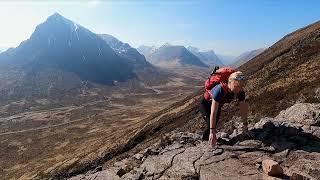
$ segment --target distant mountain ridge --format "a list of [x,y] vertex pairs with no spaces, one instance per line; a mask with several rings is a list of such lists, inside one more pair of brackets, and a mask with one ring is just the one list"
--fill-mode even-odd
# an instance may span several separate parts
[[[233,56],[217,54],[212,50],[204,51],[199,50],[197,47],[189,46],[186,49],[191,53],[197,57],[199,59],[205,64],[209,66],[221,66],[219,67],[227,66],[231,66],[236,68],[245,63],[264,51],[266,49],[262,48],[257,49],[250,51],[248,51],[243,53],[238,56]],[[175,47],[167,43],[160,47],[152,46],[147,46],[143,45],[138,47],[137,50],[142,54],[152,63],[156,63],[158,62],[154,60],[160,57],[154,57],[158,55],[152,55],[153,53],[158,54],[159,49],[162,47]],[[164,59],[165,59],[169,57],[164,57]],[[179,47],[183,47],[185,46],[181,46]]]
[[151,63],[147,62],[144,56],[138,52],[138,50],[132,47],[127,43],[124,43],[119,40],[113,36],[108,34],[100,34],[99,36],[116,52],[122,56],[133,61],[135,66],[139,66],[137,65],[143,66],[147,66],[151,67]]
[[233,63],[236,57],[237,56],[225,55],[221,54],[217,54],[217,56],[223,63],[224,64],[228,66],[229,65]]
[[141,51],[139,52],[144,52],[147,59],[147,60],[153,64],[160,66],[186,66],[191,65],[201,67],[207,67],[207,65],[203,62],[195,55],[189,51],[183,46],[181,46],[171,45],[167,43],[158,48],[146,47],[148,46],[141,47],[137,49]]
[[245,52],[240,55],[234,59],[234,63],[232,63],[233,68],[234,67],[238,67],[247,62],[261,53],[265,50],[264,48],[260,48],[258,49],[257,49],[250,51]]
[[156,51],[157,47],[155,46],[148,46],[142,45],[138,47],[137,50],[142,54],[145,56],[149,56],[151,54]]
[[[196,47],[188,46],[186,49],[191,53],[196,56],[205,64],[211,66],[217,66],[215,65],[222,66],[227,66],[232,64],[236,60],[235,58],[237,57],[233,56],[232,56],[217,54],[212,50],[206,51],[201,51]],[[152,53],[156,52],[156,51],[161,47],[141,45],[136,49],[148,59]],[[169,45],[171,44],[167,43],[163,46],[171,46]]]
[[213,50],[207,51],[200,51],[198,48],[190,46],[187,49],[192,53],[197,56],[200,60],[208,65],[213,66],[224,66],[224,64],[215,53]]

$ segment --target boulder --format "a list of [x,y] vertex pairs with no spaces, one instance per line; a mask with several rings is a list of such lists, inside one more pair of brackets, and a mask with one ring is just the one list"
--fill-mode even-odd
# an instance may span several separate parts
[[280,112],[280,114],[274,119],[278,120],[283,121],[283,119],[287,122],[295,123],[305,125],[315,125],[320,123],[320,104],[300,103],[298,103],[285,110]]
[[262,168],[265,173],[270,176],[281,176],[283,174],[283,170],[280,165],[276,162],[272,160],[268,159],[266,159],[262,161]]

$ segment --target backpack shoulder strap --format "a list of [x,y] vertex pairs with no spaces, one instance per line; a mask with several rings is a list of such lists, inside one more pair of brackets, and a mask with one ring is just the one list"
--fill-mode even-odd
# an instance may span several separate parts
[[228,84],[223,82],[220,82],[222,89],[224,93],[224,97],[228,92]]

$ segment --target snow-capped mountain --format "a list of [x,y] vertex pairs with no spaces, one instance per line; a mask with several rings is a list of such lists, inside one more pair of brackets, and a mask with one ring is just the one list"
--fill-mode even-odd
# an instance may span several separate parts
[[150,66],[151,68],[151,64],[148,63],[150,62],[147,62],[144,56],[145,55],[140,54],[135,48],[131,47],[128,43],[124,43],[119,40],[113,36],[112,35],[104,34],[100,34],[100,37],[116,52],[121,56],[126,58],[133,62],[137,66]]

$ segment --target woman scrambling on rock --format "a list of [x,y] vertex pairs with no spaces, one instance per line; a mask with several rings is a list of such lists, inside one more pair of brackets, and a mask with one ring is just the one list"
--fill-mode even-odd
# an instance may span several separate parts
[[215,147],[217,139],[216,134],[217,133],[216,129],[219,118],[223,104],[229,103],[235,99],[239,101],[240,108],[240,112],[243,123],[243,132],[248,134],[248,121],[247,123],[248,106],[245,100],[245,93],[243,89],[246,82],[246,78],[242,72],[233,70],[232,68],[226,67],[222,68],[216,67],[212,73],[205,83],[205,92],[203,97],[200,103],[200,111],[203,117],[207,124],[207,127],[203,134],[202,140],[209,140],[208,142],[210,147]]

